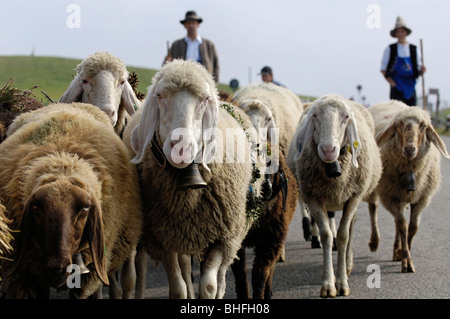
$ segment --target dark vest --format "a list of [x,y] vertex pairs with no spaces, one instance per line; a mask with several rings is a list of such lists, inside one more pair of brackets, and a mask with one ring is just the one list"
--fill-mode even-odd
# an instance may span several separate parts
[[[390,45],[390,56],[386,71],[386,77],[390,77],[391,76],[394,69],[394,65],[397,57],[397,43],[395,43]],[[416,78],[420,75],[419,74],[417,59],[417,48],[414,44],[409,44],[411,62],[415,78]]]

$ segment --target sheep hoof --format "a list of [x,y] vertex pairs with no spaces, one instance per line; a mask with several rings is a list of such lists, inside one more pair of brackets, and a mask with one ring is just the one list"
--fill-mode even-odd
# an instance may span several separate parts
[[311,244],[311,248],[314,249],[318,248],[322,248],[320,241],[318,240],[318,236],[312,236]]
[[327,285],[322,286],[320,294],[320,297],[325,298],[335,298],[337,294],[337,291],[335,287],[327,284]]
[[402,273],[415,273],[415,268],[413,264],[412,263],[408,263],[408,265],[404,266],[402,266]]
[[369,243],[369,247],[371,252],[376,252],[378,247],[379,243],[380,242],[376,241],[371,240]]
[[339,296],[349,296],[350,294],[350,289],[347,283],[348,282],[336,282],[336,289],[339,293]]
[[339,291],[339,295],[342,296],[349,296],[350,294],[350,290],[347,286],[346,288],[341,288]]

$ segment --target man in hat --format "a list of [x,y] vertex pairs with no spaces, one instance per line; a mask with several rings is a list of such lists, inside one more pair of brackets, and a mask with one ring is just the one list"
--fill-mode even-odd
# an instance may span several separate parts
[[412,31],[407,26],[403,19],[399,16],[396,21],[394,29],[390,31],[390,35],[398,40],[397,42],[388,46],[385,50],[382,58],[381,67],[381,71],[387,81],[390,85],[390,99],[400,100],[411,106],[416,106],[416,98],[415,87],[417,78],[421,75],[423,75],[426,70],[425,66],[422,66],[420,56],[416,46],[407,42],[406,38]]
[[260,74],[263,82],[268,83],[272,83],[279,86],[285,87],[285,85],[284,85],[279,82],[274,80],[273,75],[273,73],[271,67],[267,66],[264,66],[261,70]]
[[205,66],[207,70],[211,73],[216,83],[219,81],[219,61],[215,46],[211,41],[200,36],[197,31],[199,26],[203,19],[197,15],[195,11],[187,11],[185,17],[185,19],[180,21],[187,31],[187,35],[183,38],[175,41],[170,48],[166,57],[165,58],[164,63],[177,59],[193,60],[198,62]]

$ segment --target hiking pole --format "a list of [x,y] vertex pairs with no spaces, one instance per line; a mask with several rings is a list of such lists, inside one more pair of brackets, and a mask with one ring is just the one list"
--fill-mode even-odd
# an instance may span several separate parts
[[[423,109],[426,110],[427,108],[427,101],[425,91],[425,87],[424,74],[422,74],[422,91],[423,105]],[[420,39],[420,43],[421,61],[421,65],[424,66],[424,61],[423,48],[423,44],[422,39]]]

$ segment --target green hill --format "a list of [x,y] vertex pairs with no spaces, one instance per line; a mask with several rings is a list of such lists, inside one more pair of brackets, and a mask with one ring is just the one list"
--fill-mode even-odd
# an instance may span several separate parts
[[[37,97],[40,100],[45,104],[50,103],[40,91],[43,91],[54,100],[58,100],[65,91],[72,80],[76,73],[75,68],[82,61],[79,59],[75,59],[56,57],[28,56],[0,56],[0,88],[4,86],[11,78],[15,79],[13,86],[23,90],[29,89],[37,85],[40,86],[32,91]],[[127,66],[129,72],[136,72],[140,81],[138,91],[145,94],[154,74],[159,70]],[[227,84],[219,84],[219,90],[229,93],[233,93],[231,89]],[[300,96],[304,101],[308,101],[312,97]]]
[[[40,90],[44,91],[54,100],[58,100],[67,88],[76,73],[75,68],[82,60],[54,57],[20,56],[0,56],[0,88],[13,77],[15,80],[13,86],[23,90],[31,88],[36,85],[40,86],[33,90],[37,97],[46,103],[48,102]],[[146,89],[150,84],[153,76],[157,70],[133,67],[128,67],[129,72],[135,71],[138,75],[140,80],[138,91],[146,93]]]

